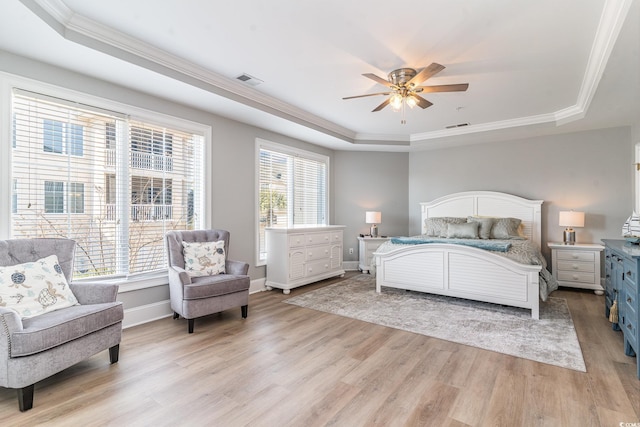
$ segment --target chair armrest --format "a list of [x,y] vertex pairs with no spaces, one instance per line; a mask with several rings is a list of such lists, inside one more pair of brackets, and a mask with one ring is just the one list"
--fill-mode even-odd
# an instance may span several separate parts
[[23,326],[20,316],[14,310],[6,308],[0,307],[0,377],[0,386],[7,387],[8,365],[7,361],[10,357],[11,347],[11,335],[15,332],[23,330]]
[[14,332],[23,330],[22,320],[16,311],[8,308],[0,307],[0,335],[4,338],[6,333],[10,334]]
[[175,266],[168,267],[169,282],[174,283],[178,282],[183,285],[187,285],[192,283],[190,275],[183,268]]
[[225,267],[226,274],[237,275],[247,275],[249,267],[249,264],[245,262],[239,261],[230,260],[226,260]]
[[78,300],[81,305],[115,302],[118,291],[118,284],[108,283],[87,282],[81,283],[77,282],[69,284],[70,288]]

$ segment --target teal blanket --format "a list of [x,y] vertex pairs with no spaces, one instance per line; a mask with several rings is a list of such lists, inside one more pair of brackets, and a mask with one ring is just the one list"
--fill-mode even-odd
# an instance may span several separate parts
[[500,240],[468,239],[431,238],[413,237],[391,237],[391,243],[398,244],[414,245],[418,244],[441,243],[445,243],[463,245],[491,251],[506,252],[510,249],[511,243]]

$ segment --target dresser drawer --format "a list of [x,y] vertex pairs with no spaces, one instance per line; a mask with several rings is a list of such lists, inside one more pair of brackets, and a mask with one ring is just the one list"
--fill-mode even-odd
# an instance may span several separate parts
[[306,263],[305,276],[313,276],[331,271],[330,259],[323,260],[310,262]]
[[311,261],[324,259],[328,259],[330,255],[330,246],[317,246],[313,247],[306,247],[306,260]]
[[305,245],[305,235],[303,234],[292,234],[288,236],[288,245],[291,249],[292,248],[303,246]]
[[572,251],[562,250],[563,251],[558,251],[557,256],[558,260],[565,260],[582,261],[589,262],[593,263],[595,259],[595,252]]
[[631,282],[634,286],[637,285],[637,272],[635,266],[635,264],[630,261],[626,259],[625,258],[623,266],[624,276],[624,281],[627,282]]
[[561,281],[581,283],[587,283],[591,284],[595,283],[595,275],[592,273],[576,272],[558,271],[557,279]]
[[331,233],[327,232],[328,233],[314,233],[306,234],[305,237],[306,241],[306,245],[314,245],[327,244],[331,242]]
[[624,301],[621,301],[625,306],[626,311],[630,312],[632,318],[637,320],[637,306],[638,308],[637,294],[634,288],[627,283],[624,283],[624,294],[623,294]]
[[636,350],[638,349],[637,334],[637,319],[633,319],[626,315],[622,317],[621,325],[625,339],[627,339],[633,348]]
[[558,261],[558,269],[561,271],[568,271],[566,272],[574,271],[581,272],[594,273],[595,269],[595,266],[593,262],[568,261]]

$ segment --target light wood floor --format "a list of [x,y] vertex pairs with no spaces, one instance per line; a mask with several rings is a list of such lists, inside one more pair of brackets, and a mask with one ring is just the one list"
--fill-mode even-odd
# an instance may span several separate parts
[[[0,425],[131,426],[373,426],[613,426],[640,421],[640,382],[635,376],[635,358],[624,356],[621,333],[613,331],[604,316],[603,299],[590,292],[563,290],[553,296],[567,298],[581,344],[588,372],[582,373],[281,303],[288,297],[276,290],[250,295],[249,318],[242,320],[239,308],[196,321],[194,334],[188,335],[186,321],[169,318],[124,330],[119,363],[109,366],[107,351],[37,384],[33,410],[20,414],[14,390],[0,389]],[[291,291],[293,296],[333,282],[329,280]]]

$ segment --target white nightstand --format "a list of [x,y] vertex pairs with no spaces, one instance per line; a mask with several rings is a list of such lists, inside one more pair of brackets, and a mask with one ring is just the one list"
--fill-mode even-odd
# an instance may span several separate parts
[[552,274],[558,281],[561,286],[588,289],[592,289],[597,295],[603,295],[603,289],[600,282],[601,262],[600,252],[604,250],[603,246],[599,244],[583,244],[566,245],[562,243],[547,243],[548,247],[552,250]]
[[390,239],[389,237],[368,237],[358,237],[359,243],[359,269],[364,273],[369,273],[373,254],[380,245]]

